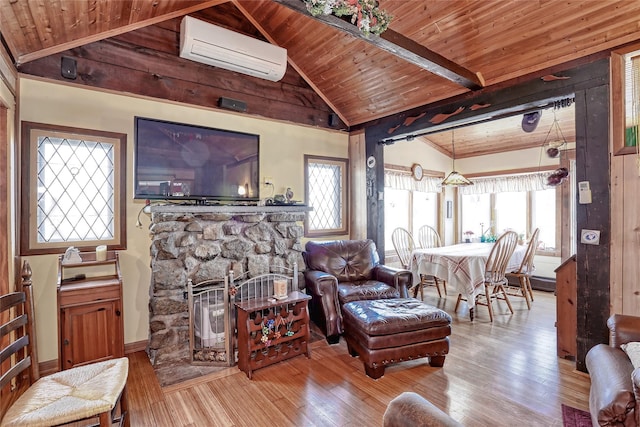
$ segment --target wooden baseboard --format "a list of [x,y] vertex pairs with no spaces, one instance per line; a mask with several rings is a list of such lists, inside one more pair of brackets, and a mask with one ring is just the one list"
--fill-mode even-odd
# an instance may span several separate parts
[[45,376],[58,372],[58,359],[54,359],[49,361],[41,362],[38,364],[40,376]]
[[125,344],[125,354],[136,353],[134,352],[142,351],[146,351],[146,349],[148,344],[148,340],[141,340],[143,341],[134,342]]
[[[55,359],[47,361],[41,362],[38,363],[39,371],[41,376],[46,376],[58,372],[58,359]],[[146,349],[148,342],[146,339],[141,341],[125,344],[125,355],[133,353],[140,351],[146,351]]]

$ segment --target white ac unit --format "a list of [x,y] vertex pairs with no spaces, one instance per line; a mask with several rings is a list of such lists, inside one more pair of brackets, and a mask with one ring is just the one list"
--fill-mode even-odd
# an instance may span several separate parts
[[279,81],[285,74],[287,62],[287,52],[284,48],[249,37],[185,15],[181,23],[180,44],[180,57],[249,75],[273,81]]

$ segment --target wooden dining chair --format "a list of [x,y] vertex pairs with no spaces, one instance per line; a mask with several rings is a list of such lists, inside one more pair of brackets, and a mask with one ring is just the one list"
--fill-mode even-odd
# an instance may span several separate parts
[[398,227],[393,230],[392,235],[392,242],[396,253],[399,259],[401,264],[404,269],[409,269],[410,267],[411,256],[412,252],[415,248],[414,240],[410,232],[404,228]]
[[[477,294],[475,304],[478,305],[484,305],[488,307],[490,321],[493,322],[493,315],[492,300],[504,300],[513,315],[513,309],[508,297],[505,287],[507,282],[506,275],[506,268],[517,244],[518,234],[512,231],[507,231],[498,238],[494,245],[486,262],[483,286],[484,286],[484,293]],[[460,293],[455,306],[455,311],[457,311],[459,302],[467,299]]]
[[[418,231],[418,241],[421,249],[438,247],[442,247],[441,239],[438,232],[432,227],[428,225],[422,225]],[[444,294],[447,295],[446,285],[446,281],[434,276],[427,276],[422,279],[421,277],[421,285],[425,286],[435,286],[440,297],[443,297],[440,289],[440,284],[442,284]],[[418,289],[414,289],[414,297],[416,297]],[[420,288],[421,296],[423,291]]]
[[441,247],[442,245],[440,237],[437,231],[432,227],[428,225],[424,225],[419,228],[418,233],[418,241],[421,248],[426,248]]
[[518,269],[511,272],[507,272],[506,275],[507,279],[511,277],[517,278],[519,283],[519,287],[511,286],[506,287],[507,293],[511,296],[524,297],[529,310],[531,307],[531,303],[534,299],[530,278],[535,270],[534,259],[539,241],[539,228],[536,228],[533,233],[528,243],[528,245],[522,261]]
[[[414,240],[410,232],[402,227],[397,227],[392,233],[392,243],[404,269],[410,269],[412,251],[416,248]],[[430,276],[420,275],[420,282],[413,289],[413,297],[416,298],[419,291],[423,301],[424,298],[424,286],[436,286],[439,296],[442,296],[440,288]]]
[[112,426],[115,421],[119,425],[129,426],[129,420],[127,416],[126,384],[128,372],[128,361],[126,357],[82,365],[40,378],[38,368],[33,310],[33,300],[31,288],[31,270],[26,260],[21,271],[22,279],[16,286],[16,291],[0,296],[0,362],[2,366],[0,380],[0,426],[50,426],[77,422],[104,427]]

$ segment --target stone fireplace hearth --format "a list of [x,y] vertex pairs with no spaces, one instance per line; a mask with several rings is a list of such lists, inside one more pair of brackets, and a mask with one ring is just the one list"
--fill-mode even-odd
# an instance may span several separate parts
[[148,353],[154,368],[166,364],[189,363],[189,313],[187,295],[187,286],[189,278],[194,283],[212,279],[223,279],[231,269],[237,277],[246,272],[252,277],[266,273],[280,271],[282,267],[292,268],[296,263],[300,272],[305,268],[302,256],[303,247],[300,240],[303,235],[303,222],[305,213],[311,209],[305,206],[206,206],[162,205],[152,207],[151,237],[151,279],[149,295],[150,327]]

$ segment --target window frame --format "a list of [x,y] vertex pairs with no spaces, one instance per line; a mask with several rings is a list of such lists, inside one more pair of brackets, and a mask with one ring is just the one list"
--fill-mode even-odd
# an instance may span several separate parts
[[306,206],[311,206],[309,199],[310,192],[309,171],[309,163],[320,163],[332,165],[338,165],[342,170],[342,191],[340,197],[343,208],[341,214],[341,219],[342,227],[333,229],[311,230],[309,220],[310,214],[305,215],[304,224],[304,237],[315,238],[327,236],[349,235],[349,159],[345,158],[322,156],[304,154],[305,202]]
[[[561,255],[562,235],[562,214],[561,210],[562,202],[562,190],[566,185],[560,185],[555,187],[556,194],[555,225],[556,230],[555,233],[555,250],[536,250],[536,255],[545,256],[556,257]],[[465,175],[467,178],[490,177],[496,177],[508,175],[536,172],[553,171],[553,167],[543,168],[527,168]],[[526,223],[530,233],[534,231],[533,224],[532,205],[533,191],[527,191],[526,197],[527,203]],[[496,200],[495,193],[490,193],[490,218],[493,223],[495,220],[495,206]],[[463,206],[462,201],[462,194],[458,193],[457,195],[460,208],[460,216],[462,213]],[[458,226],[458,235],[462,237],[462,220]]]
[[[436,207],[436,224],[434,227],[440,236],[443,236],[445,213],[443,208],[446,194],[442,191],[437,194]],[[408,199],[408,225],[407,229],[416,240],[418,230],[413,230],[414,219],[414,199],[416,190],[404,190],[409,192]],[[408,175],[412,175],[412,168],[394,164],[385,163],[384,167],[385,171],[400,172]],[[437,171],[423,169],[422,179],[427,177],[436,178],[440,180],[444,179],[445,175],[444,173]],[[396,252],[392,245],[389,249],[385,244],[385,259],[393,262],[398,260]],[[453,206],[451,206],[451,213],[453,218]]]
[[[127,134],[32,122],[21,121],[21,150],[20,195],[19,214],[20,221],[18,241],[21,256],[64,253],[69,246],[73,246],[81,250],[94,250],[97,245],[107,245],[109,250],[125,250],[127,238],[126,229],[126,158]],[[54,134],[72,134],[79,139],[90,140],[97,138],[114,140],[114,238],[110,240],[70,241],[55,243],[40,243],[36,242],[37,228],[37,198],[32,184],[37,182],[37,135],[43,132]]]
[[612,147],[613,155],[619,155],[636,154],[637,146],[625,146],[626,112],[626,93],[625,56],[640,50],[640,44],[633,44],[611,52],[610,65],[610,76],[611,96],[612,102],[610,116]]

